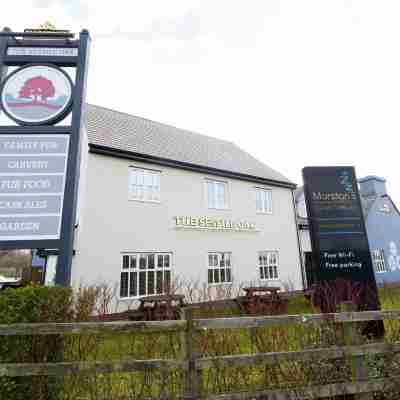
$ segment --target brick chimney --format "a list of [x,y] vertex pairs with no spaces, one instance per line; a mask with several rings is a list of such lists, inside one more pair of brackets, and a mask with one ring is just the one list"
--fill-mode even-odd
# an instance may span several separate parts
[[363,195],[375,195],[379,196],[386,195],[387,193],[386,184],[386,180],[382,178],[375,176],[368,176],[358,180],[360,187],[360,194]]

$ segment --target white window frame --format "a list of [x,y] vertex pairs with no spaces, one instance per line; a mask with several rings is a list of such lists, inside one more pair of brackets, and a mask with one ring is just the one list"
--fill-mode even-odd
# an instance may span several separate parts
[[307,211],[306,204],[305,200],[304,193],[303,193],[296,203],[296,207],[298,212],[298,216],[302,218],[307,218]]
[[374,268],[376,273],[383,273],[387,272],[384,254],[384,250],[382,249],[375,249],[371,252]]
[[[140,167],[130,166],[128,176],[128,200],[132,201],[136,201],[150,203],[161,203],[161,171],[157,170],[142,168]],[[142,174],[141,178],[144,184],[138,185],[133,183],[133,172],[139,172]],[[146,185],[146,179],[148,180],[150,176],[153,178],[155,175],[158,179],[158,186],[154,185]],[[134,186],[142,186],[143,196],[139,196],[134,194]],[[155,188],[158,187],[158,192],[156,198],[150,198],[150,188]]]
[[[270,215],[273,214],[273,192],[271,188],[255,187],[255,196],[256,210],[257,214],[266,214]],[[260,197],[261,205],[261,209],[258,208],[259,195],[263,194],[265,193],[269,193],[269,197],[270,201],[269,208],[266,207],[267,203],[267,201],[266,197]]]
[[[121,265],[119,291],[119,298],[122,300],[130,300],[153,295],[165,294],[165,283],[167,275],[170,286],[172,281],[173,260],[173,256],[172,252],[130,252],[121,254]],[[123,295],[122,290],[122,286],[123,274],[127,274],[127,296]],[[140,292],[141,274],[145,274],[144,287],[144,294]],[[149,293],[149,273],[153,273],[152,281],[154,290]],[[161,272],[162,279],[161,284],[163,287],[159,290],[158,280],[159,272]],[[149,267],[150,256],[154,256],[154,268]],[[141,267],[141,260],[145,259],[145,268]],[[165,256],[169,257],[169,263],[167,263],[168,258]],[[162,258],[160,264],[159,262],[160,258]]]
[[[229,183],[228,181],[218,180],[209,178],[205,178],[205,196],[207,204],[208,209],[223,210],[229,210],[230,208],[230,190]],[[223,207],[219,207],[219,205],[217,204],[210,204],[209,188],[209,184],[218,185],[222,184],[225,188],[225,203]]]
[[276,250],[269,250],[265,251],[258,251],[258,269],[259,277],[261,281],[279,281],[279,252]]
[[[207,255],[207,284],[210,286],[231,285],[233,282],[233,273],[232,252],[226,251],[210,251]],[[225,278],[224,282],[221,282],[221,271],[223,271]],[[212,282],[210,282],[209,277],[210,270],[212,275]],[[219,282],[215,282],[215,276],[218,275]],[[223,266],[220,265],[223,257],[225,261]],[[229,256],[229,265],[226,263],[227,259],[226,256]],[[227,279],[230,274],[230,280]],[[211,262],[211,258],[215,261]]]

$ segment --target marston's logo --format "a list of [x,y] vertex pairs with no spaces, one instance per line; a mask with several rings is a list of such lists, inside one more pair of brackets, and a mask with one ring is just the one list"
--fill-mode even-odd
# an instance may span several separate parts
[[62,70],[54,66],[42,65],[29,65],[16,70],[7,77],[1,91],[1,102],[3,110],[10,118],[19,123],[24,124],[40,125],[52,122],[55,123],[62,119],[70,109],[72,96],[72,83],[68,75]]
[[313,192],[312,197],[314,201],[355,201],[357,198],[356,194],[353,188],[352,178],[349,171],[344,170],[339,172],[338,177],[339,184],[343,187],[344,192],[333,192],[329,193],[323,192]]
[[357,198],[355,193],[337,193],[339,192],[331,193],[318,192],[314,192],[313,191],[312,196],[313,201],[353,201]]

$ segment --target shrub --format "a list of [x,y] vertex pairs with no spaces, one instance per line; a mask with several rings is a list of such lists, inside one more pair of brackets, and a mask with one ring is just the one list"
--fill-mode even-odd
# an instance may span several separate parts
[[[71,321],[74,317],[74,307],[72,290],[68,288],[29,286],[21,289],[8,289],[0,294],[0,324]],[[30,336],[18,336],[2,337],[0,343],[0,362],[5,363],[48,362],[60,361],[63,357],[63,338],[58,335],[42,335]],[[53,378],[40,377],[24,378],[1,378],[0,383],[0,399],[14,400],[27,399],[43,400],[54,398],[59,384]]]

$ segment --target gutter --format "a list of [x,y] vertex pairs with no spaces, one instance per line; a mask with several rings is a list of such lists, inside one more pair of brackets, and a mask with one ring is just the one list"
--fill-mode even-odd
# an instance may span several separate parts
[[272,180],[244,174],[193,164],[154,156],[150,155],[132,152],[89,143],[89,152],[91,153],[115,157],[151,163],[158,165],[181,169],[230,178],[253,182],[261,184],[291,189],[293,190],[297,187],[296,184],[277,180]]

